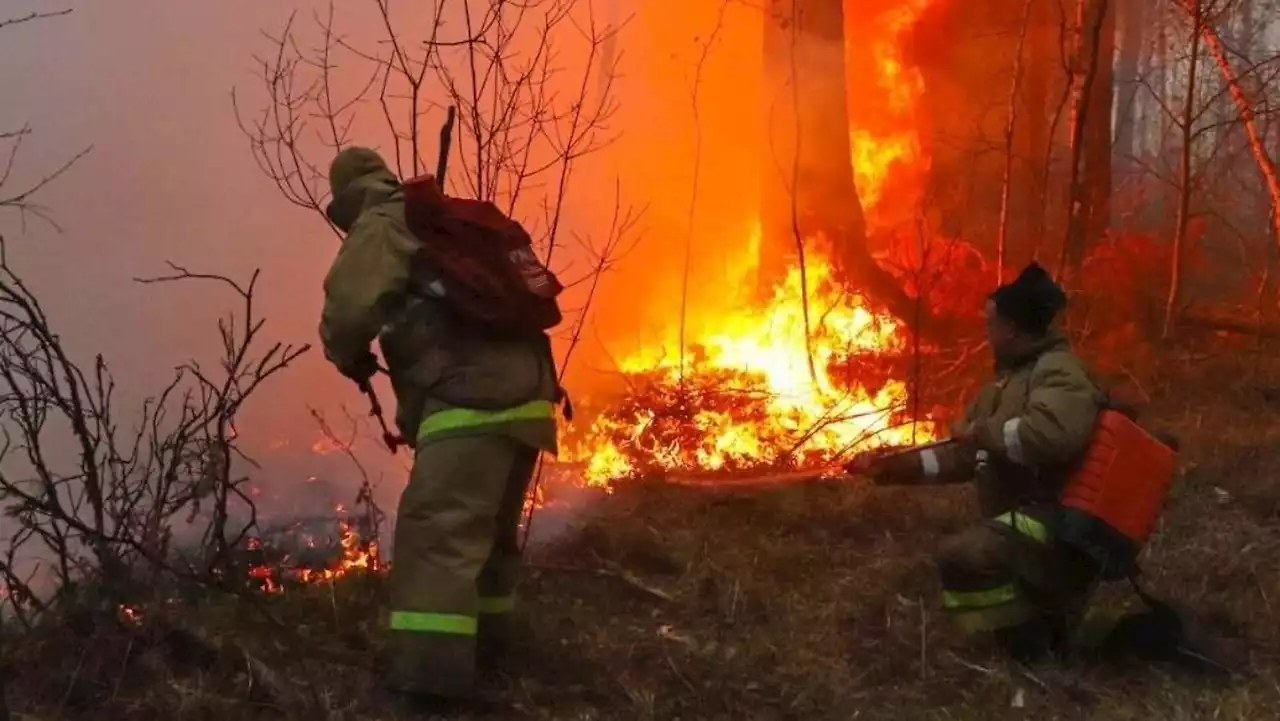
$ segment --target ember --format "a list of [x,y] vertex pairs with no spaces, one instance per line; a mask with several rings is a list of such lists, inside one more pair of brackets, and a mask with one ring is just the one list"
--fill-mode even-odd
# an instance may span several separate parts
[[122,604],[118,606],[118,618],[123,623],[131,625],[138,625],[142,623],[143,619],[143,615],[137,607]]
[[[376,533],[362,530],[358,524],[347,519],[344,506],[340,504],[335,508],[338,535],[336,548],[318,548],[314,537],[304,535],[303,544],[309,552],[283,552],[259,538],[248,538],[246,549],[252,559],[247,575],[259,583],[263,591],[271,594],[282,593],[287,586],[334,581],[356,572],[382,573],[389,568],[382,557]],[[302,558],[309,555],[319,557],[320,562]]]

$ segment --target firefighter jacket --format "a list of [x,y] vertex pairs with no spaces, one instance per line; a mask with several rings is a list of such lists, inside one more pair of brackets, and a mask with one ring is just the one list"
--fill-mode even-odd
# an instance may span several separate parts
[[1060,332],[1053,331],[1021,357],[999,359],[995,379],[983,387],[964,415],[963,422],[972,426],[971,438],[963,442],[950,441],[890,457],[872,468],[872,474],[882,483],[936,483],[961,482],[972,478],[977,482],[984,515],[990,517],[1025,506],[1056,501],[1069,469],[1086,450],[1106,398]]
[[401,183],[374,151],[356,148],[342,151],[330,172],[334,198],[326,214],[347,236],[324,281],[325,298],[319,330],[326,357],[343,372],[367,361],[373,339],[378,337],[397,398],[396,421],[405,437],[422,440],[498,432],[542,450],[556,450],[554,407],[558,386],[548,341],[496,339],[463,324],[431,290],[432,282],[414,262],[418,242],[405,223]]

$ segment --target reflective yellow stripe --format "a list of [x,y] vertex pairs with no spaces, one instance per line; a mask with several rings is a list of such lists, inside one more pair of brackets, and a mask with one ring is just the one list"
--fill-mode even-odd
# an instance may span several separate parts
[[963,633],[969,634],[1016,626],[1034,617],[1034,610],[1027,602],[1020,600],[984,609],[973,609],[948,612],[948,618],[953,626]]
[[514,596],[509,595],[500,597],[480,597],[479,602],[478,609],[481,614],[495,615],[514,612],[515,600]]
[[951,609],[972,609],[992,607],[1020,599],[1019,591],[1014,585],[1009,584],[989,589],[978,591],[943,591],[942,598],[944,608]]
[[1049,534],[1047,528],[1038,520],[1023,513],[1017,512],[1009,512],[996,517],[992,521],[1008,526],[1017,532],[1042,543],[1049,541]]
[[527,403],[500,411],[489,411],[460,408],[454,408],[440,411],[429,416],[421,422],[416,436],[419,441],[439,432],[515,421],[549,419],[554,419],[554,403],[540,400]]
[[389,625],[391,630],[424,633],[435,633],[459,635],[475,635],[477,631],[477,619],[469,616],[454,614],[426,613],[402,611],[391,611]]

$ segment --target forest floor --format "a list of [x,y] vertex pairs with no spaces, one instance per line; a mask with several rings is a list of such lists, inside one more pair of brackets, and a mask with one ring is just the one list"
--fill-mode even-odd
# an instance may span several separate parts
[[[1208,680],[1171,668],[1091,664],[1022,669],[1008,665],[988,643],[960,638],[940,618],[931,554],[941,538],[976,519],[969,490],[874,489],[860,482],[787,484],[763,489],[709,489],[640,482],[579,501],[570,527],[531,553],[519,611],[530,641],[486,690],[504,701],[499,709],[452,719],[760,720],[1095,719],[1280,719],[1280,385],[1232,365],[1168,383],[1148,416],[1182,437],[1184,473],[1142,564],[1150,590],[1191,610],[1237,675],[1232,681]],[[381,582],[366,577],[258,601],[211,601],[145,610],[131,632],[63,626],[11,638],[5,652],[11,706],[19,719],[400,719],[375,701]],[[1104,591],[1096,606],[1114,612],[1133,602],[1125,585]]]

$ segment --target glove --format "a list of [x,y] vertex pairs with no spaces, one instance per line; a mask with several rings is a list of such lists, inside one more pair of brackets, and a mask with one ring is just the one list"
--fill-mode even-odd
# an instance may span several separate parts
[[899,453],[886,453],[873,451],[859,454],[843,467],[851,475],[865,476],[877,485],[899,485],[910,484],[920,476],[920,460],[918,454],[913,452]]
[[860,453],[844,466],[845,471],[851,475],[867,477],[875,483],[879,483],[887,476],[892,476],[896,459],[892,456],[887,456],[878,450]]
[[338,366],[339,372],[356,383],[362,385],[367,383],[378,371],[377,357],[369,351],[354,361]]
[[856,455],[842,468],[850,475],[856,476],[861,475],[870,475],[871,470],[875,464],[875,454],[868,452],[864,452]]

